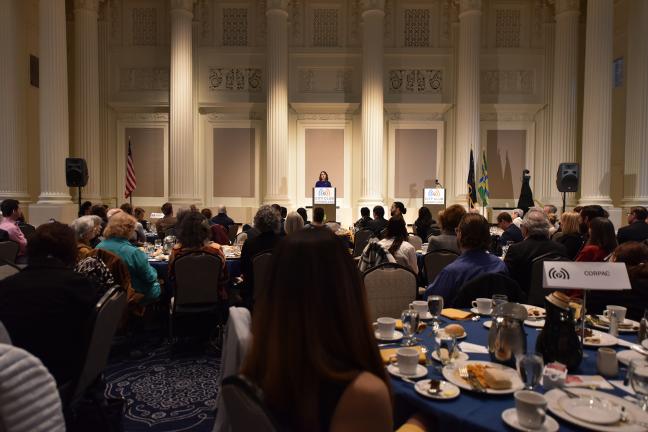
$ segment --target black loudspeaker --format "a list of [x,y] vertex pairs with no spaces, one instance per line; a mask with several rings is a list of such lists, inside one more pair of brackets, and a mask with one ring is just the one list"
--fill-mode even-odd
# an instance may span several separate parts
[[66,158],[66,183],[68,187],[83,187],[87,185],[88,179],[88,172],[87,165],[85,159],[79,158]]
[[579,185],[579,163],[561,163],[558,168],[556,180],[556,184],[559,192],[577,192]]

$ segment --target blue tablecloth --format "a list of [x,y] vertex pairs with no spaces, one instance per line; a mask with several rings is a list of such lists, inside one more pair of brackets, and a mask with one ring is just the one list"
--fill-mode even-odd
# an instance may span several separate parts
[[[397,423],[404,420],[416,412],[420,412],[427,416],[436,420],[439,430],[492,431],[502,431],[509,430],[501,418],[501,413],[505,410],[515,406],[513,395],[499,396],[484,396],[463,390],[458,398],[446,401],[438,401],[426,398],[415,392],[413,385],[392,376],[392,386],[395,402],[395,414]],[[468,335],[465,341],[487,346],[488,329],[483,326],[483,322],[490,318],[486,317],[476,322],[470,320],[458,322],[465,328]],[[583,358],[580,368],[573,373],[578,374],[594,375],[598,373],[596,369],[596,356],[597,350],[585,347],[584,352],[587,356]],[[533,351],[539,333],[537,329],[526,326],[528,350]],[[432,329],[428,328],[420,334],[422,344],[431,349],[435,347]],[[554,417],[560,424],[560,431],[582,431],[583,429]],[[469,353],[470,360],[490,360],[489,354],[477,354]],[[432,367],[428,368],[430,378],[443,379],[441,372]],[[630,341],[636,341],[636,333],[622,334],[621,338]],[[608,392],[624,397],[626,393],[616,388]],[[623,379],[626,373],[626,368],[620,365],[620,372],[617,379]],[[455,321],[444,319],[443,325]],[[616,346],[616,350],[628,349]]]

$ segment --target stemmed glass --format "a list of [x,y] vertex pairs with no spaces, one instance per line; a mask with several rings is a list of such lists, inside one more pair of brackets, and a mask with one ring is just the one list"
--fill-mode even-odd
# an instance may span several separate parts
[[403,311],[401,315],[401,319],[403,327],[403,337],[402,346],[411,346],[415,344],[414,335],[418,328],[419,321],[419,317],[418,312],[412,309],[408,309]]
[[541,355],[537,353],[521,353],[516,356],[516,365],[518,373],[520,374],[521,378],[525,385],[525,389],[531,390],[539,383],[544,365],[543,359]]
[[[446,334],[442,334],[437,341],[437,355],[439,359],[443,366],[450,364],[454,360],[454,356],[456,348],[456,337]],[[447,358],[441,355],[444,349],[446,350],[448,355]]]
[[491,312],[492,316],[497,316],[498,314],[498,310],[499,306],[504,305],[502,304],[508,303],[508,299],[507,295],[503,294],[494,294],[492,297],[492,301]]
[[428,307],[431,317],[432,315],[433,327],[432,326],[434,333],[439,329],[440,325],[440,316],[442,311],[444,307],[444,300],[442,296],[438,295],[429,295],[428,298]]
[[628,370],[628,378],[633,389],[641,398],[639,405],[643,411],[648,411],[648,361],[643,358],[638,359],[631,360]]

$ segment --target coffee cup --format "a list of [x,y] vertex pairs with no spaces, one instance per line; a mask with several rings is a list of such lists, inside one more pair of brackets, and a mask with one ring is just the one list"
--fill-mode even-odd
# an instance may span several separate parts
[[400,372],[404,375],[412,375],[416,373],[417,365],[418,365],[419,353],[416,349],[412,348],[401,348],[396,351],[397,362],[397,366]]
[[389,338],[393,337],[395,329],[396,321],[394,318],[386,317],[382,317],[377,319],[377,330],[380,336]]
[[410,307],[414,310],[419,314],[419,317],[424,316],[425,316],[428,311],[428,306],[427,301],[423,301],[417,300],[410,303]]
[[525,390],[521,390],[514,393],[515,401],[515,405],[517,414],[518,422],[522,427],[530,429],[538,429],[544,424],[546,413],[547,401],[543,395],[532,391]]
[[472,307],[476,308],[479,314],[488,314],[491,312],[492,300],[489,298],[477,298],[476,300],[472,301]]
[[614,312],[619,323],[624,323],[627,310],[627,308],[626,307],[615,305],[607,305],[605,310],[603,311],[603,315],[609,319],[610,319],[610,316],[611,312]]
[[617,355],[615,350],[611,348],[606,347],[598,348],[597,359],[597,370],[601,375],[610,377],[617,375],[619,370],[618,365]]

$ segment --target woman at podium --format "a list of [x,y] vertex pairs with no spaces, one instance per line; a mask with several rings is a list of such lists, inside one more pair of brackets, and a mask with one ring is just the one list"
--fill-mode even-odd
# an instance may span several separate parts
[[328,175],[326,171],[321,171],[319,175],[319,180],[316,182],[315,187],[331,187],[331,184],[329,180]]

